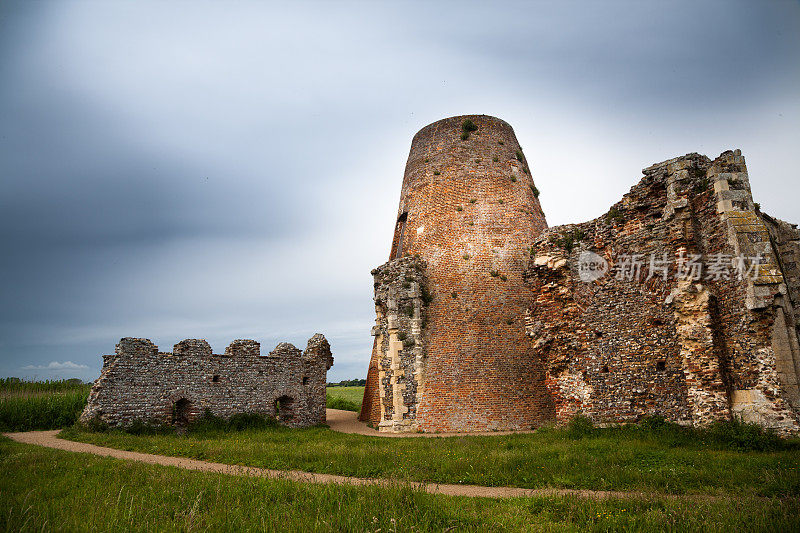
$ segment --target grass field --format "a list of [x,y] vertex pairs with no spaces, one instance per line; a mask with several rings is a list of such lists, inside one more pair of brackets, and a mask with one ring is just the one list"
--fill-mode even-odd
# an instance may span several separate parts
[[73,425],[84,408],[91,386],[74,380],[35,382],[26,382],[7,378],[0,380],[0,431],[20,431],[65,428]]
[[365,477],[387,477],[401,480],[537,488],[543,487],[725,495],[774,496],[800,496],[800,450],[764,451],[737,451],[711,442],[695,441],[683,433],[641,431],[637,428],[593,430],[587,435],[574,435],[570,430],[548,428],[529,434],[483,437],[389,439],[338,433],[323,427],[300,429],[274,427],[248,430],[233,433],[215,430],[192,432],[185,436],[166,434],[136,436],[117,431],[97,433],[73,428],[61,433],[65,438],[123,449],[277,469],[291,469]]
[[58,451],[15,443],[0,437],[0,531],[80,530],[125,531],[249,531],[253,530],[288,531],[579,531],[796,531],[800,526],[800,503],[796,500],[761,499],[679,500],[656,499],[612,500],[582,500],[574,498],[539,498],[496,500],[434,496],[400,485],[395,488],[357,487],[300,484],[288,481],[245,478],[189,471]]
[[354,411],[359,412],[362,401],[365,386],[338,387],[329,387],[326,389],[327,393],[327,407],[335,409]]
[[[323,486],[194,472],[32,447],[0,438],[0,530],[212,530],[441,531],[446,530],[573,531],[652,530],[751,531],[800,529],[800,448],[741,431],[733,435],[702,434],[702,438],[668,428],[572,429],[547,428],[533,434],[483,437],[388,439],[340,434],[323,427],[290,429],[268,424],[241,431],[225,431],[214,425],[198,426],[185,437],[172,434],[135,435],[119,432],[89,432],[73,426],[62,434],[67,438],[125,449],[280,469],[294,469],[368,477],[394,477],[396,488]],[[0,384],[0,421],[14,429],[70,426],[84,405],[89,386],[50,383],[43,385]],[[493,500],[432,496],[406,485],[410,480],[503,486],[580,488],[714,496],[718,499],[672,498],[655,495],[629,500],[583,500],[575,498],[544,498]],[[328,402],[358,409],[364,387],[329,387]],[[774,451],[741,451],[736,448],[766,448]]]

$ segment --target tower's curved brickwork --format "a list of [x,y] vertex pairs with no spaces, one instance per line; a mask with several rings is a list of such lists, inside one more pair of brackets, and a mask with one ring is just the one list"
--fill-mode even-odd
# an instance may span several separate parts
[[527,163],[511,126],[495,117],[476,115],[447,118],[426,126],[414,136],[405,172],[390,260],[417,255],[425,264],[426,294],[420,294],[417,283],[403,282],[391,288],[383,267],[375,272],[378,322],[362,417],[384,428],[430,431],[508,429],[528,429],[553,415],[547,398],[542,363],[532,357],[531,340],[526,335],[522,318],[529,299],[522,277],[533,241],[547,226]]

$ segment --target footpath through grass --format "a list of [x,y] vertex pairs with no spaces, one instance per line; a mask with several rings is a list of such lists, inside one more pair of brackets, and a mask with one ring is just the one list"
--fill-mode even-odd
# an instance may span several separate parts
[[0,531],[80,530],[127,531],[180,531],[199,530],[222,531],[447,531],[725,531],[800,531],[800,504],[797,500],[745,499],[708,501],[647,499],[623,500],[585,500],[574,498],[536,498],[497,500],[430,495],[403,485],[392,488],[317,485],[189,471],[41,448],[17,443],[0,437]]
[[722,444],[707,434],[703,438],[668,425],[662,428],[633,427],[610,429],[573,428],[565,429],[545,428],[534,433],[502,436],[390,439],[338,433],[323,427],[292,429],[281,427],[263,427],[234,432],[207,427],[179,436],[172,434],[133,435],[119,431],[93,432],[72,428],[61,433],[64,438],[121,449],[276,469],[291,469],[363,477],[379,477],[410,481],[534,488],[559,488],[748,496],[800,496],[800,451],[795,444],[767,440],[762,444],[786,448],[778,451],[738,451],[730,448],[735,444]]

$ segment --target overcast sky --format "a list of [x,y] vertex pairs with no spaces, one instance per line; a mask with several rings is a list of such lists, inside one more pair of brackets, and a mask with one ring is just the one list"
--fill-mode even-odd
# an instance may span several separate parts
[[454,3],[74,2],[0,2],[0,331],[0,376],[95,379],[102,359],[122,336],[147,337],[167,352],[182,338],[206,338],[218,354],[234,338],[256,338],[265,354],[283,339],[302,347],[317,330],[330,339],[336,360],[328,379],[366,377],[374,315],[370,270],[387,260],[404,167],[413,134],[431,121],[458,114],[490,114],[510,122],[525,150],[550,225],[589,220],[603,213],[640,179],[642,167],[696,150],[713,158],[726,149],[741,148],[747,159],[754,194],[766,212],[799,223],[797,153],[800,142],[800,5],[796,2],[640,2]]

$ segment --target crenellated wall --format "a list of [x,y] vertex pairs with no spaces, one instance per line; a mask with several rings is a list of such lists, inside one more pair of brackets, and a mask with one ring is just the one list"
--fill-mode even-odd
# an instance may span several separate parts
[[202,339],[186,339],[175,345],[172,353],[159,352],[157,347],[148,339],[124,338],[118,343],[114,354],[103,356],[103,368],[90,393],[87,406],[81,416],[82,423],[97,420],[114,427],[128,426],[135,422],[166,424],[185,426],[208,411],[217,416],[226,418],[239,413],[257,413],[278,418],[280,423],[293,427],[305,427],[325,422],[326,374],[333,362],[329,343],[322,334],[316,334],[309,341],[305,352],[287,343],[282,343],[266,356],[260,356],[260,344],[252,340],[234,340],[221,355],[213,354],[210,345]]

